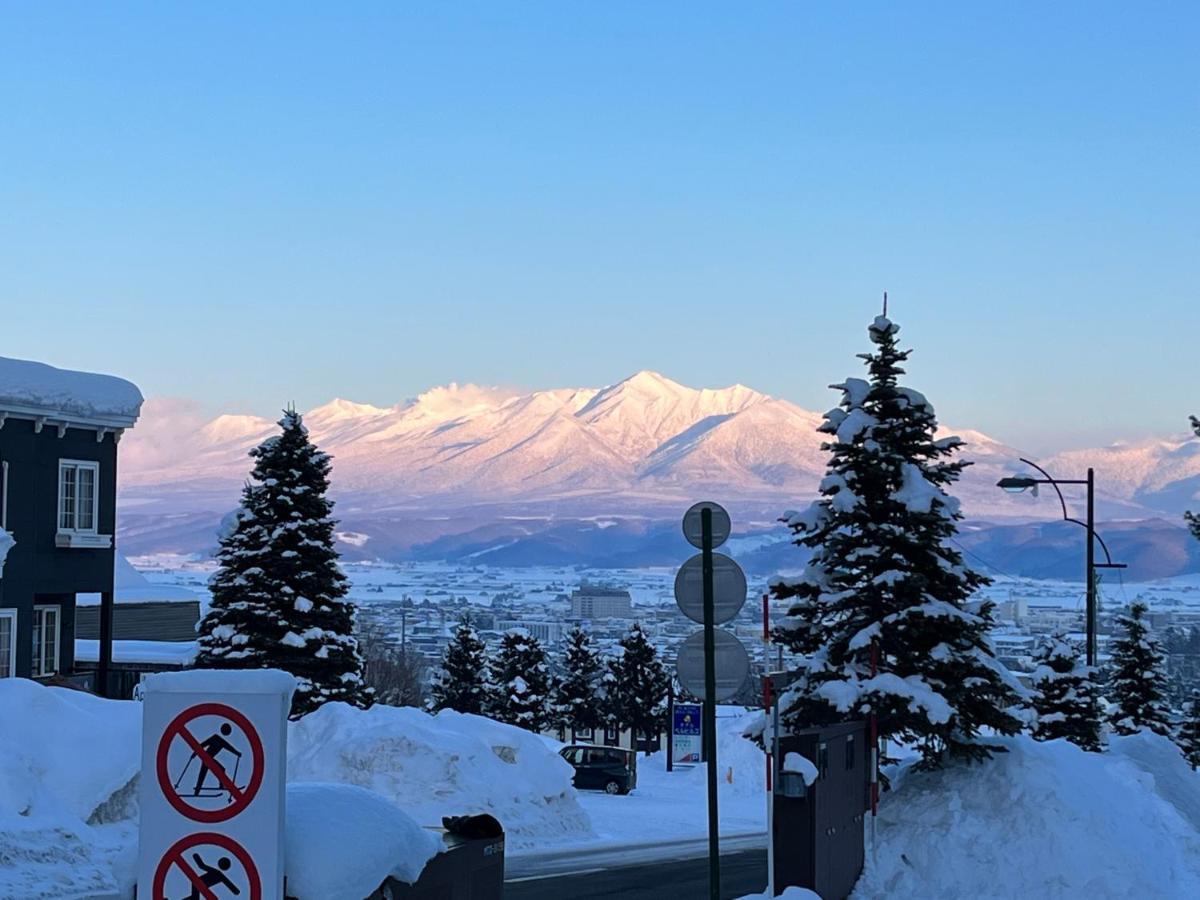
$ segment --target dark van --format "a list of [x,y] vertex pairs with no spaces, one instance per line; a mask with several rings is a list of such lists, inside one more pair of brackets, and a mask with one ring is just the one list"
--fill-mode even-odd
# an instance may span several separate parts
[[577,789],[603,790],[611,794],[629,794],[636,786],[636,752],[625,749],[590,745],[570,745],[562,749],[559,754],[575,768],[573,783]]

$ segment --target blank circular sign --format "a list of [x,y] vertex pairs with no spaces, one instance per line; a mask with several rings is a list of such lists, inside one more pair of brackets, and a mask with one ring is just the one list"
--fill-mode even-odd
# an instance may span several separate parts
[[[750,661],[746,649],[738,638],[726,631],[718,629],[714,632],[715,701],[719,702],[730,699],[740,692],[750,672]],[[692,694],[705,700],[704,632],[701,630],[693,634],[680,645],[677,662],[677,676],[681,685]]]
[[[747,595],[747,580],[741,568],[733,559],[715,552],[712,556],[713,564],[713,623],[719,625],[732,620],[744,605]],[[687,561],[678,571],[674,587],[675,597],[680,610],[689,618],[701,624],[704,620],[703,591],[703,554],[697,554]]]
[[711,510],[712,532],[712,548],[719,547],[729,538],[731,531],[731,522],[728,512],[721,506],[712,502],[706,501],[694,504],[685,514],[683,518],[683,533],[685,537],[692,546],[703,549],[702,524],[702,510],[707,509]]

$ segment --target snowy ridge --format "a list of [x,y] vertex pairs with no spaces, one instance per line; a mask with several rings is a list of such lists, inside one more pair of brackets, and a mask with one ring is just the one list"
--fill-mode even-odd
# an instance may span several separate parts
[[[429,390],[414,399],[388,408],[336,399],[307,413],[305,420],[315,440],[336,459],[332,478],[338,497],[364,510],[401,506],[409,510],[521,501],[583,501],[600,496],[619,497],[623,505],[673,507],[698,490],[779,508],[814,494],[824,466],[820,415],[738,384],[722,389],[692,389],[655,372],[643,371],[604,389],[572,388],[521,393],[506,389],[453,384]],[[208,508],[230,508],[249,468],[245,452],[275,430],[272,421],[254,416],[228,415],[182,427],[168,400],[150,400],[141,425],[122,444],[124,495],[140,504],[167,501],[162,512],[199,503],[219,492],[223,500],[202,502]],[[1012,515],[1051,515],[1048,505],[1033,498],[1001,496],[993,485],[1001,475],[1010,473],[1020,452],[977,432],[967,432],[966,456],[974,461],[958,491],[968,511]],[[1137,505],[1122,500],[1117,507],[1133,514]]]

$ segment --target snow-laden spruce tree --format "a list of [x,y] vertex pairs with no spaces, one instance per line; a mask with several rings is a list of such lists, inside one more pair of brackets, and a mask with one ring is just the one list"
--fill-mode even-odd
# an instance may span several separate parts
[[255,463],[242,495],[241,506],[220,541],[219,566],[210,583],[211,607],[199,626],[197,668],[281,668],[298,678],[291,714],[296,718],[331,700],[367,707],[372,699],[363,679],[363,664],[353,632],[354,608],[345,598],[348,582],[339,568],[328,489],[331,458],[313,445],[298,413],[288,409],[279,423],[283,433],[269,438],[249,452]]
[[1185,710],[1185,716],[1175,740],[1188,763],[1194,771],[1200,768],[1200,691],[1193,691],[1190,701]]
[[514,628],[504,634],[498,651],[491,664],[491,687],[486,712],[491,718],[538,733],[554,722],[552,699],[554,686],[544,650],[539,641],[524,629]]
[[562,727],[570,730],[572,741],[576,731],[596,729],[604,725],[604,716],[599,691],[603,668],[599,655],[589,635],[580,625],[576,624],[567,632],[563,660],[563,672],[555,690],[554,703],[555,716]]
[[617,729],[629,728],[635,739],[640,736],[650,741],[661,732],[666,723],[667,699],[670,680],[655,648],[648,638],[640,623],[635,622],[626,636],[622,638],[608,663],[608,671],[605,676],[606,704],[610,719]]
[[471,624],[469,615],[463,614],[444,653],[440,671],[435,675],[431,685],[430,709],[435,712],[444,709],[480,715],[485,713],[489,696],[487,648]]
[[1108,698],[1114,706],[1109,715],[1115,732],[1122,735],[1134,734],[1143,728],[1170,737],[1169,712],[1166,700],[1167,688],[1164,659],[1159,643],[1149,631],[1145,619],[1148,608],[1142,601],[1134,601],[1128,615],[1119,617],[1118,623],[1126,632],[1113,646]]
[[1033,704],[1039,719],[1033,736],[1042,741],[1064,738],[1088,751],[1099,752],[1104,749],[1102,726],[1103,714],[1094,669],[1081,661],[1079,648],[1060,633],[1043,638],[1038,647],[1035,659],[1038,664],[1032,676]]
[[968,568],[954,545],[960,506],[946,491],[969,463],[951,459],[963,443],[956,437],[934,438],[937,424],[932,406],[921,393],[898,384],[908,352],[897,347],[898,325],[881,315],[867,329],[874,351],[859,356],[866,361],[868,380],[852,378],[832,387],[842,392],[841,404],[827,413],[819,431],[830,436],[822,446],[830,455],[818,500],[805,511],[785,517],[799,544],[812,552],[801,577],[776,579],[771,585],[774,597],[791,602],[779,635],[785,645],[808,660],[797,684],[783,697],[786,721],[800,725],[865,717],[875,711],[883,738],[898,738],[918,748],[928,766],[940,765],[947,757],[977,760],[1000,748],[987,744],[984,731],[1010,735],[1021,730],[1022,687],[996,659],[989,637],[993,604],[968,600],[989,580]]

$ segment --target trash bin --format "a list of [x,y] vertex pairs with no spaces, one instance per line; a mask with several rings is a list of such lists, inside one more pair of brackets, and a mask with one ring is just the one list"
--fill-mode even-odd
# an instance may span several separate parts
[[504,862],[505,840],[502,825],[490,814],[443,818],[445,849],[429,860],[416,883],[409,884],[390,877],[366,900],[502,900],[504,887]]
[[818,774],[813,784],[807,786],[799,775],[785,774],[775,779],[773,801],[774,875],[777,892],[789,886],[808,888],[827,900],[840,900],[849,896],[862,870],[864,859],[864,815],[868,807],[871,757],[867,739],[866,723],[860,721],[799,731],[779,737],[779,759],[796,752],[814,764]]

